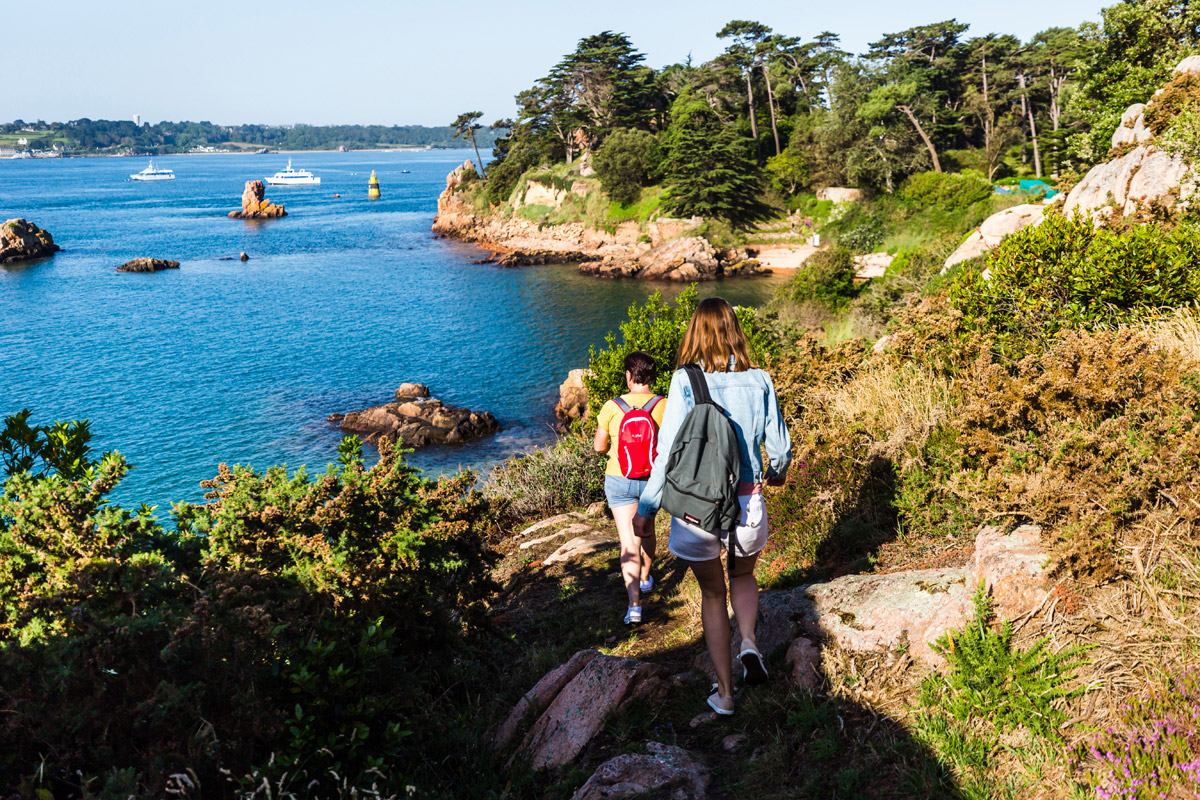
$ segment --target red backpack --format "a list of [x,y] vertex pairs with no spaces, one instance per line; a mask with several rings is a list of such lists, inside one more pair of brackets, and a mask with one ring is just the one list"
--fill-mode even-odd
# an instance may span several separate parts
[[655,394],[640,408],[632,408],[623,398],[617,397],[614,401],[623,413],[619,426],[617,441],[617,451],[618,463],[623,476],[630,479],[644,479],[650,474],[657,451],[657,426],[650,412],[663,398]]

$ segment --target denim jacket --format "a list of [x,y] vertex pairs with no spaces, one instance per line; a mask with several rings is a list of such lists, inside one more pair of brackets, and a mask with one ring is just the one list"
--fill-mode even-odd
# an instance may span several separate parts
[[[752,369],[740,372],[705,373],[713,400],[733,423],[739,445],[741,466],[740,483],[762,483],[765,477],[783,477],[790,464],[792,443],[781,413],[772,380],[762,369]],[[646,518],[655,514],[660,506],[668,456],[682,422],[695,403],[691,382],[684,370],[679,369],[672,377],[658,439],[657,454],[648,483],[641,496],[637,512]],[[761,451],[764,444],[769,461],[769,468],[764,475]]]

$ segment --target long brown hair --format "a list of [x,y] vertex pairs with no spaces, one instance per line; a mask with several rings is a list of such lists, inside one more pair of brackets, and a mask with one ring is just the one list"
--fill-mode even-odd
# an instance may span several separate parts
[[730,359],[735,360],[731,371],[744,371],[753,367],[750,357],[748,340],[731,305],[724,298],[712,297],[702,301],[693,315],[683,336],[678,353],[677,368],[692,363],[702,363],[706,370],[712,372],[730,372]]

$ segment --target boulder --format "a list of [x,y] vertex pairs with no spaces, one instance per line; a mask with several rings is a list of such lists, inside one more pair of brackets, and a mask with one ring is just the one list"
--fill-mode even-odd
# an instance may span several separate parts
[[610,549],[619,547],[619,540],[615,535],[594,531],[585,535],[574,538],[565,543],[549,556],[544,559],[543,563],[548,566],[557,563],[564,563],[577,558]]
[[554,410],[560,432],[567,430],[574,421],[581,419],[587,414],[588,402],[588,392],[583,380],[586,372],[584,369],[573,369],[568,374],[567,379],[559,386],[559,399]]
[[862,280],[869,280],[875,278],[882,277],[894,259],[894,256],[885,252],[856,255],[854,261],[856,269],[856,278]]
[[841,187],[829,187],[818,190],[817,195],[817,200],[830,200],[835,203],[856,202],[861,201],[863,195],[860,189]]
[[1007,236],[1027,226],[1040,224],[1044,218],[1045,206],[1040,203],[1031,203],[1016,206],[1003,210],[987,218],[946,260],[943,271],[961,262],[985,254],[995,247]]
[[240,211],[229,212],[229,218],[246,219],[267,219],[287,216],[283,206],[273,204],[265,198],[265,190],[262,180],[251,180],[246,182],[243,192]]
[[339,423],[342,430],[348,433],[364,434],[367,442],[377,443],[381,450],[399,440],[406,447],[415,449],[437,444],[457,444],[484,436],[499,429],[499,423],[490,412],[476,412],[465,408],[446,406],[438,399],[428,397],[428,388],[420,384],[403,384],[396,392],[397,400],[391,403],[345,414],[333,414],[327,419]]
[[950,629],[961,628],[966,622],[969,593],[965,569],[929,569],[879,575],[849,575],[827,583],[810,586],[803,594],[808,601],[802,624],[809,633],[823,636],[852,651],[890,650],[905,642],[910,643],[913,659],[936,665],[940,660],[928,646]]
[[1127,108],[1123,114],[1117,129],[1112,136],[1111,143],[1113,148],[1130,144],[1140,144],[1152,138],[1152,132],[1146,127],[1144,112],[1147,104],[1141,103],[1136,103]]
[[147,273],[160,271],[170,269],[177,269],[181,266],[179,261],[157,259],[145,257],[136,258],[121,265],[115,269],[119,272],[126,272]]
[[664,667],[632,658],[599,655],[591,658],[575,676],[559,690],[523,740],[518,754],[526,758],[534,769],[541,770],[559,767],[572,763],[600,730],[609,714],[627,704],[634,702],[649,702],[663,695],[668,687],[663,679],[668,671]]
[[809,639],[805,637],[797,637],[791,644],[788,649],[785,660],[790,669],[793,682],[799,687],[811,690],[819,688],[822,680],[821,665],[822,661],[820,648]]
[[706,798],[711,776],[707,768],[683,748],[657,742],[646,742],[646,754],[622,754],[602,764],[582,787],[572,796],[572,800],[616,800],[620,798],[652,797],[667,800],[702,800]]
[[1174,68],[1173,74],[1186,74],[1200,78],[1200,55],[1193,55],[1185,58]]
[[594,658],[600,654],[594,650],[584,650],[576,653],[567,661],[549,672],[519,700],[505,720],[491,735],[492,744],[497,750],[506,751],[526,725],[531,723],[541,714],[567,683],[571,681]]
[[968,566],[966,582],[971,592],[982,583],[992,596],[997,616],[1004,619],[1015,619],[1037,608],[1045,599],[1053,587],[1048,572],[1050,557],[1041,545],[1041,527],[1027,524],[1007,534],[1000,529],[988,526],[981,529],[976,536],[974,557]]
[[[724,270],[715,250],[706,239],[696,236],[684,236],[663,243],[646,251],[633,256],[608,256],[600,260],[581,264],[579,272],[602,277],[690,281],[714,279],[723,275]],[[745,263],[741,265],[742,273],[759,272],[756,261],[753,265]]]
[[22,218],[8,219],[0,227],[0,264],[9,263],[48,256],[62,249],[54,241],[49,232]]

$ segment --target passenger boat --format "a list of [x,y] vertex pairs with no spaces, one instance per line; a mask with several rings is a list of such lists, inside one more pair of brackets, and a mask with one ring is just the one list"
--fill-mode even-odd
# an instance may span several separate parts
[[307,170],[294,170],[290,158],[287,167],[271,176],[264,178],[265,183],[276,186],[311,185],[319,185],[321,181],[320,177],[315,176]]
[[173,171],[169,169],[156,169],[151,161],[148,167],[138,173],[129,175],[133,181],[148,181],[171,180],[175,178]]

